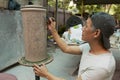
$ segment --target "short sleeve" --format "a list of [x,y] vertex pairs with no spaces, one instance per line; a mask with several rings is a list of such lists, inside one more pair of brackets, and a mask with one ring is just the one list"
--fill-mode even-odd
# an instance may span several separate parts
[[108,75],[109,75],[107,70],[103,68],[92,68],[88,69],[83,73],[81,75],[82,80],[105,80]]
[[90,47],[88,43],[83,43],[85,44],[81,44],[79,47],[82,52],[90,49]]

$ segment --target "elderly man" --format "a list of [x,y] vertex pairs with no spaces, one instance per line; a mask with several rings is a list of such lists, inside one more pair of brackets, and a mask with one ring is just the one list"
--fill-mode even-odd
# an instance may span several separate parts
[[[60,47],[63,52],[71,54],[82,55],[80,63],[79,68],[78,76],[76,80],[112,80],[113,75],[115,70],[115,60],[111,52],[109,51],[110,45],[109,39],[110,37],[114,32],[115,21],[112,16],[109,15],[109,14],[102,12],[98,12],[100,13],[97,13],[88,18],[85,25],[84,26],[82,33],[82,39],[88,43],[83,44],[79,46],[68,46],[65,42],[60,39],[60,37],[57,32],[55,28],[55,22],[50,19],[51,23],[48,26],[48,27],[52,34],[59,47]],[[52,74],[48,72],[48,71],[44,64],[40,67],[36,65],[34,67],[34,71],[36,75],[46,78],[49,80],[64,80],[64,79],[57,77]]]

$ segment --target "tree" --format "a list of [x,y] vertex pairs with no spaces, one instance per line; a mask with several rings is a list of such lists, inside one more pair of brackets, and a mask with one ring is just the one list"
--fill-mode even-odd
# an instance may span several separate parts
[[118,4],[115,6],[114,7],[115,14],[113,15],[117,15],[116,16],[120,21],[120,13],[119,15],[120,11],[120,4]]
[[[58,1],[58,8],[62,8],[65,7],[63,8],[67,9],[69,4],[70,0],[61,0],[63,1],[59,0]],[[48,5],[49,5],[53,7],[55,7],[56,1],[57,0],[48,0]],[[63,5],[64,5],[65,6],[63,6]]]

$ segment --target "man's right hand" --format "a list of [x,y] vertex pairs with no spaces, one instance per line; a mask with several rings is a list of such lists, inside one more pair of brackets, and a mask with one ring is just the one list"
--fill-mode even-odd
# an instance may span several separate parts
[[56,23],[54,18],[52,17],[50,17],[49,20],[48,28],[51,32],[54,28],[55,30],[55,27]]

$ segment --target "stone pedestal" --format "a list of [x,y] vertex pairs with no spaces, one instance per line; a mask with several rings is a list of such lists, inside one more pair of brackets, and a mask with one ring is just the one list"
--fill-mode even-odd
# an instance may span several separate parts
[[33,5],[29,5],[27,6],[26,6],[21,9],[22,13],[23,29],[24,38],[25,50],[25,56],[26,57],[22,58],[23,59],[19,62],[25,65],[32,66],[34,63],[41,64],[41,62],[47,63],[51,61],[52,59],[47,53],[47,33],[46,18],[46,9],[41,8],[43,7]]

